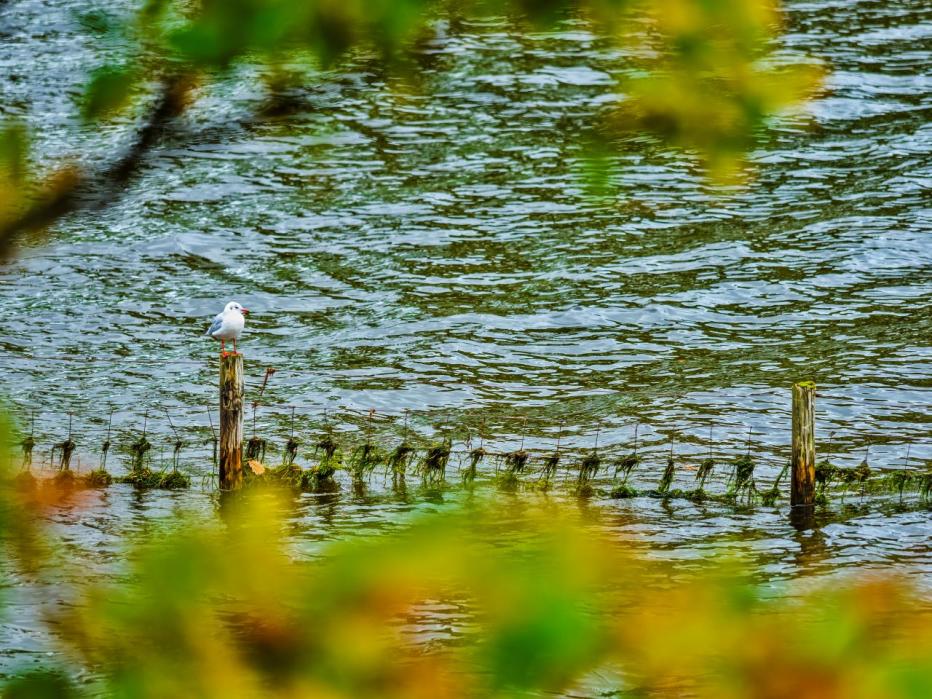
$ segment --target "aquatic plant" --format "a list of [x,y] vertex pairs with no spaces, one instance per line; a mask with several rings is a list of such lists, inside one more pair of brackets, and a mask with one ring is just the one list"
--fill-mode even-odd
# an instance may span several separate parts
[[746,498],[746,503],[750,504],[752,500],[757,494],[756,484],[753,478],[755,463],[749,451],[735,459],[729,481],[725,499],[736,503],[743,494]]
[[348,468],[354,479],[358,480],[369,476],[375,469],[378,465],[387,463],[388,459],[383,450],[367,442],[357,447],[351,455],[348,464]]
[[861,484],[868,480],[871,476],[872,472],[866,457],[860,464],[851,471],[850,476],[853,482]]
[[504,457],[504,463],[507,471],[516,474],[524,473],[529,457],[529,453],[520,448],[519,450],[505,454]]
[[283,463],[288,464],[293,464],[297,456],[299,447],[299,442],[291,435],[285,446],[283,454]]
[[545,481],[550,481],[557,473],[561,459],[561,455],[559,452],[555,452],[544,457],[542,463],[541,478]]
[[333,435],[328,431],[326,434],[322,435],[314,445],[315,452],[323,452],[322,462],[330,462],[334,457],[338,449],[338,446],[334,439]]
[[267,448],[267,440],[259,437],[254,434],[247,442],[244,452],[244,459],[247,461],[252,460],[264,462]]
[[387,469],[395,476],[404,476],[416,455],[416,448],[406,442],[401,442],[392,452],[388,458]]
[[589,483],[598,473],[601,467],[601,459],[597,452],[593,451],[586,455],[581,461],[579,465],[578,485],[584,485]]
[[617,479],[619,474],[623,475],[622,484],[626,483],[632,472],[641,463],[641,457],[636,453],[632,453],[618,459],[615,463],[614,479]]
[[153,445],[146,439],[145,433],[140,435],[139,439],[132,443],[129,448],[131,457],[130,470],[134,472],[144,470],[146,457]]
[[28,434],[20,443],[22,450],[22,456],[21,467],[27,470],[31,468],[33,457],[33,452],[36,442],[35,438],[32,434]]
[[928,500],[932,494],[932,472],[928,472],[920,476],[920,482],[919,493],[921,498]]
[[667,458],[667,463],[656,492],[662,495],[668,495],[675,475],[675,462],[672,455]]
[[509,469],[505,469],[495,473],[494,482],[497,488],[506,492],[515,492],[519,487],[521,482],[517,473]]
[[884,489],[896,491],[901,498],[906,488],[914,484],[917,479],[915,474],[904,470],[894,472],[885,477],[882,484]]
[[467,468],[463,471],[462,478],[464,482],[472,482],[476,478],[479,464],[486,457],[487,453],[481,446],[470,451],[469,456],[469,463]]
[[780,494],[779,487],[782,480],[788,472],[791,464],[788,460],[781,470],[770,489],[760,492],[759,493],[763,506],[771,507],[775,504]]
[[823,493],[827,487],[833,480],[838,469],[826,459],[817,462],[815,468],[815,478],[818,490]]
[[76,443],[69,437],[63,441],[54,445],[52,449],[52,455],[51,460],[54,461],[54,455],[57,450],[59,453],[59,470],[69,470],[72,456],[76,447]]
[[430,444],[418,466],[418,472],[427,480],[435,481],[444,479],[451,452],[451,443],[446,441]]
[[695,478],[699,482],[698,489],[702,490],[707,480],[713,472],[715,464],[714,460],[710,457],[703,460],[698,467]]

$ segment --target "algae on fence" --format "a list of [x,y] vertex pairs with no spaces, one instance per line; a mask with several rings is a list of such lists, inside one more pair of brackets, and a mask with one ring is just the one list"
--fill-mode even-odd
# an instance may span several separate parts
[[444,480],[447,466],[450,458],[452,445],[450,441],[446,440],[432,444],[428,449],[418,466],[418,472],[425,480],[433,482]]

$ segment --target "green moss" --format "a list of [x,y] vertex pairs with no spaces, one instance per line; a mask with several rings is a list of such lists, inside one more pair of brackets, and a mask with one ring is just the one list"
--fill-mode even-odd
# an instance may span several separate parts
[[162,474],[154,472],[147,468],[140,468],[132,471],[125,476],[116,479],[118,483],[131,484],[135,489],[146,490],[159,488]]
[[295,488],[300,488],[304,472],[300,467],[293,463],[285,463],[273,468],[267,468],[264,474],[257,478],[276,482],[280,484]]
[[55,486],[60,489],[67,490],[75,488],[77,484],[77,479],[74,473],[69,469],[65,469],[56,473],[52,480]]
[[624,483],[622,483],[611,490],[610,497],[617,499],[625,499],[637,497],[639,494],[637,490],[630,486]]
[[307,492],[331,492],[339,487],[333,478],[335,471],[332,467],[319,465],[302,472],[301,476],[300,485],[301,490]]
[[174,470],[169,472],[161,474],[158,487],[162,489],[175,490],[186,489],[190,487],[191,482],[189,476],[181,471]]
[[113,477],[105,469],[102,468],[94,470],[86,474],[82,477],[82,482],[85,487],[92,488],[101,488],[109,486],[113,481]]
[[135,488],[140,490],[163,489],[185,489],[190,487],[191,482],[189,476],[179,471],[154,472],[147,468],[143,468],[129,473],[125,476],[113,479],[117,482],[131,485]]

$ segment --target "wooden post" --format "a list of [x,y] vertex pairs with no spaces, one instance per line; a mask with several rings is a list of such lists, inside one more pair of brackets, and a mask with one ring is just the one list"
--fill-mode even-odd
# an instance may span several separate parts
[[795,383],[792,390],[792,418],[791,505],[795,507],[799,506],[810,507],[814,504],[815,492],[815,432],[814,409],[816,387],[813,381]]
[[238,353],[221,354],[220,367],[220,426],[219,449],[219,482],[221,490],[239,490],[243,484],[242,457],[243,452],[244,384],[243,355]]

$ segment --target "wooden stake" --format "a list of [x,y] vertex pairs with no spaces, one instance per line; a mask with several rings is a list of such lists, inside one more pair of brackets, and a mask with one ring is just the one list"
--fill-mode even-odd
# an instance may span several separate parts
[[815,431],[814,408],[816,385],[810,381],[794,384],[792,391],[792,450],[791,467],[792,471],[790,500],[792,506],[810,507],[814,504],[815,492]]
[[219,450],[219,485],[221,490],[239,490],[243,484],[242,460],[243,450],[244,384],[243,355],[238,353],[223,353],[220,360],[220,427]]

